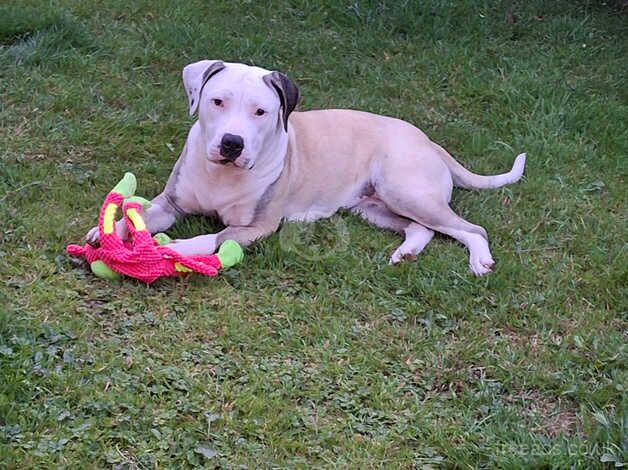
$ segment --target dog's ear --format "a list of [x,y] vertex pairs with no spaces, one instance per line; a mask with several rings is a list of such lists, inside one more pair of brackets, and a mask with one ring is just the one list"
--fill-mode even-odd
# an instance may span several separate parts
[[194,114],[198,108],[202,91],[206,83],[211,77],[225,68],[225,64],[219,60],[202,60],[185,66],[182,73],[182,77],[189,104],[189,111],[190,115]]
[[273,72],[263,77],[264,82],[278,93],[282,110],[282,120],[284,129],[287,131],[287,125],[289,116],[295,108],[299,99],[299,90],[295,83],[292,81],[285,75],[279,72]]

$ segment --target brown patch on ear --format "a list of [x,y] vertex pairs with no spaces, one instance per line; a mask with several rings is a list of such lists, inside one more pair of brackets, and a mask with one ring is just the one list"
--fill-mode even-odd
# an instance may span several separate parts
[[[200,102],[201,97],[203,89],[209,79],[217,73],[226,68],[226,67],[223,61],[217,61],[213,63],[203,72],[201,82],[198,93],[198,97],[196,99]],[[195,103],[195,97],[193,91],[191,90],[189,91],[190,97],[190,109],[194,109]],[[192,114],[192,111],[189,112]]]
[[282,120],[284,129],[287,131],[288,118],[297,105],[300,95],[299,90],[295,83],[285,75],[279,72],[273,72],[263,77],[264,82],[278,93],[283,113]]

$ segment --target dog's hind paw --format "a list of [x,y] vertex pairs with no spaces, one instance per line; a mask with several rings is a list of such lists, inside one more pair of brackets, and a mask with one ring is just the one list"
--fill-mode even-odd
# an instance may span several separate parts
[[481,259],[470,260],[470,269],[475,275],[479,277],[483,276],[492,272],[495,265],[495,261],[491,258]]
[[391,256],[389,260],[389,265],[396,265],[405,260],[408,261],[415,261],[417,258],[417,254],[410,252],[403,252],[399,247]]

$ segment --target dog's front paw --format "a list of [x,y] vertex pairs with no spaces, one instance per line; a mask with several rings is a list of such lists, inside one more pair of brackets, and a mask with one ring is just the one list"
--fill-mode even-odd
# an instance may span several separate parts
[[[85,241],[90,245],[96,248],[100,245],[100,231],[98,226],[95,226],[86,233],[85,237]],[[129,236],[129,231],[127,226],[124,220],[118,220],[115,225],[117,234],[119,238],[123,240],[127,240]]]
[[96,226],[94,227],[88,231],[84,238],[85,238],[85,242],[94,247],[98,247],[100,243],[100,235],[99,228],[100,227]]

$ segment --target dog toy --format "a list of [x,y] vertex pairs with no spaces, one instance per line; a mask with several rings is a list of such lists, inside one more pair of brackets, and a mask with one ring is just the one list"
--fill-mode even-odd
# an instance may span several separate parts
[[[160,277],[179,276],[194,272],[209,276],[216,276],[219,270],[233,266],[243,259],[243,251],[239,244],[232,240],[224,241],[216,255],[205,255],[185,256],[164,245],[171,241],[167,234],[160,233],[152,237],[147,229],[141,214],[143,208],[147,208],[151,205],[147,200],[134,195],[136,188],[136,177],[131,173],[127,173],[107,196],[101,208],[99,219],[100,246],[96,248],[88,244],[84,246],[72,244],[67,246],[66,250],[71,256],[84,257],[90,264],[92,272],[99,277],[107,279],[118,279],[122,274],[150,284]],[[115,216],[121,206],[125,224],[129,230],[129,240],[125,241],[121,240],[115,228]]]

